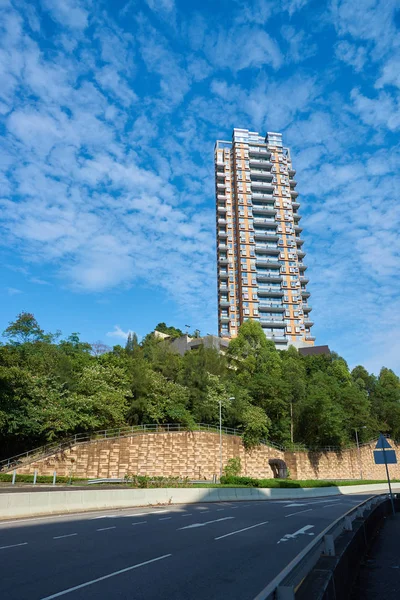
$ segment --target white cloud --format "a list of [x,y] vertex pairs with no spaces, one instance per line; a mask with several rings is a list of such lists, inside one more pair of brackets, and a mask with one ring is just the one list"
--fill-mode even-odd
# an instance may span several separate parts
[[7,287],[6,290],[8,295],[12,296],[17,295],[23,293],[22,290],[12,287]]
[[338,42],[335,48],[335,53],[338,59],[348,64],[354,68],[356,72],[360,72],[363,68],[367,60],[367,53],[366,49],[362,46],[358,46],[350,43],[346,40]]
[[79,0],[42,0],[43,7],[48,10],[53,18],[60,23],[60,25],[83,30],[87,27],[89,12]]
[[133,334],[133,330],[123,331],[119,325],[114,325],[114,330],[110,332],[105,333],[109,337],[114,337],[119,338],[123,340],[127,340],[129,333]]
[[365,96],[358,90],[354,89],[350,94],[354,104],[354,110],[360,117],[364,123],[374,128],[379,127],[385,127],[391,131],[397,131],[400,127],[400,97],[384,92],[380,92],[376,98],[369,98]]

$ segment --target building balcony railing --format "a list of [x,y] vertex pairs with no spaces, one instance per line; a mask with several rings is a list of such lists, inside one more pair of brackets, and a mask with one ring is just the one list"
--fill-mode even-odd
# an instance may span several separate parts
[[270,312],[283,313],[285,309],[284,308],[281,304],[275,303],[264,303],[261,302],[258,304],[258,308],[260,312],[265,312],[263,311]]
[[309,283],[309,278],[302,276],[300,276],[300,282],[305,284]]
[[221,314],[220,317],[220,321],[223,322],[229,322],[230,318],[229,315],[223,314]]
[[220,299],[219,304],[220,307],[229,307],[230,305],[230,303],[228,299]]
[[295,209],[299,209],[300,205],[300,203],[296,201],[293,201],[292,203],[292,207]]
[[302,216],[297,213],[293,213],[293,218],[295,222],[299,222],[301,220]]
[[228,257],[220,257],[218,260],[219,264],[228,264],[229,260],[228,261]]
[[300,234],[303,230],[303,228],[297,225],[295,225],[294,228],[294,230],[296,234]]
[[267,190],[273,191],[274,187],[272,184],[265,181],[259,181],[253,180],[252,179],[251,184],[252,189],[256,189]]
[[281,267],[281,263],[277,260],[269,259],[264,256],[260,256],[256,255],[256,265],[262,267],[267,267],[275,269],[280,269]]
[[222,200],[226,201],[226,197],[225,194],[217,194],[217,198],[218,200]]
[[274,246],[263,246],[259,244],[256,244],[255,248],[257,253],[261,254],[261,253],[272,256],[277,256],[279,255],[281,250],[278,248]]
[[297,185],[297,181],[293,179],[290,179],[289,182],[290,188],[294,189]]
[[302,307],[304,313],[308,313],[312,311],[312,309],[311,305],[309,305],[304,303],[303,302]]
[[[261,218],[254,218],[254,225],[266,225],[272,223],[269,220]],[[271,213],[274,214],[276,214],[276,209],[271,209]]]
[[305,338],[307,341],[315,341],[316,339],[316,337],[311,335],[306,335]]
[[228,279],[229,273],[228,275],[228,271],[219,271],[219,277],[221,280],[225,280]]
[[272,242],[276,242],[279,240],[279,236],[275,233],[271,233],[267,231],[262,231],[255,229],[254,232],[254,238],[257,240],[267,241]]
[[270,168],[274,165],[269,161],[267,157],[263,158],[255,158],[254,156],[250,156],[249,159],[250,166],[256,166],[262,168],[260,167]]
[[293,177],[295,176],[296,172],[296,170],[291,168],[289,168],[288,171],[290,176]]
[[251,172],[252,181],[256,180],[252,178],[264,179],[270,181],[272,180],[273,176],[273,175],[270,170],[252,169],[251,168],[250,174]]
[[225,179],[226,175],[226,174],[224,170],[217,170],[216,173],[216,177],[221,180],[221,179]]
[[306,254],[303,250],[299,249],[297,251],[297,256],[302,259],[303,258],[307,255]]
[[258,281],[264,281],[274,283],[279,283],[282,281],[282,277],[280,274],[276,273],[264,273],[256,272],[256,276]]
[[254,216],[258,215],[273,216],[276,214],[277,210],[271,207],[270,209],[267,205],[263,206],[253,205],[253,212]]
[[306,319],[304,322],[305,326],[310,328],[314,326],[314,322],[312,320]]
[[261,297],[266,297],[277,298],[282,297],[284,296],[284,292],[283,290],[279,288],[275,288],[265,287],[259,285],[258,288],[258,296]]
[[304,244],[304,240],[296,236],[295,240],[297,245],[298,246],[302,246]]
[[297,198],[299,194],[297,191],[291,189],[290,194],[292,198]]
[[218,213],[226,213],[227,211],[227,210],[226,206],[224,206],[218,205],[217,208]]
[[226,225],[227,223],[226,219],[222,218],[218,218],[218,224],[221,225]]
[[225,182],[217,181],[217,188],[218,190],[222,190],[222,191],[224,190],[226,186]]
[[221,292],[226,291],[226,292],[229,291],[229,288],[226,284],[222,283],[219,285],[219,289]]
[[275,201],[275,197],[271,194],[267,194],[259,192],[252,192],[252,197],[253,201],[256,200],[265,201],[273,203]]
[[308,267],[304,263],[300,262],[298,262],[297,265],[299,269],[300,272],[304,272]]
[[250,157],[255,156],[266,156],[270,157],[271,153],[267,148],[263,147],[251,147],[250,145],[249,150],[249,155]]
[[219,230],[218,233],[218,237],[223,238],[227,238],[227,232],[224,230]]
[[264,318],[260,319],[260,321],[261,325],[265,327],[280,328],[285,329],[286,325],[285,321],[281,318],[278,318],[270,317],[268,318]]
[[309,294],[311,293],[305,290],[301,290],[301,294],[303,298],[309,298],[311,294]]

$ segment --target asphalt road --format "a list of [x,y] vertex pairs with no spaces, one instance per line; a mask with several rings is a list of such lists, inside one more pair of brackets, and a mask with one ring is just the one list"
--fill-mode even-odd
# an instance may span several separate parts
[[138,508],[0,522],[0,598],[10,600],[47,600],[63,597],[72,600],[110,599],[150,600],[218,600],[252,600],[311,540],[331,522],[369,496],[357,495],[290,501],[227,502],[204,504]]

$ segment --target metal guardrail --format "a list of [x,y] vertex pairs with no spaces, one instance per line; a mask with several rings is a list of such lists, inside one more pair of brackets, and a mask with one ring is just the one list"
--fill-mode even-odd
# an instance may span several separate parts
[[253,599],[256,600],[295,600],[295,593],[297,589],[306,576],[310,573],[322,555],[331,557],[335,556],[335,540],[345,531],[352,531],[352,524],[355,519],[359,518],[363,518],[365,512],[368,511],[377,504],[386,500],[389,496],[386,494],[374,496],[354,507],[338,519],[316,536],[314,540],[309,544]]

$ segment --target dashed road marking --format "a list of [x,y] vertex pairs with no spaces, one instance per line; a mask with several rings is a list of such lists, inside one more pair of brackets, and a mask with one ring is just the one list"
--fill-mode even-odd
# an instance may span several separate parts
[[292,513],[290,514],[284,516],[287,517],[295,516],[295,515],[311,511],[314,509],[305,509],[305,510],[294,512],[296,513]]
[[4,546],[0,547],[0,550],[11,548],[22,546],[24,546],[28,544],[28,542],[23,542],[25,543],[21,543],[12,545]]
[[259,527],[268,523],[268,521],[264,522],[263,522],[238,530],[234,531],[224,535],[213,538],[216,540],[222,539],[228,537],[254,528]]
[[95,530],[99,532],[101,531],[104,531],[112,529],[114,529],[117,527],[115,526],[111,526],[113,527],[102,528]]
[[72,534],[68,534],[59,536],[54,536],[53,538],[54,540],[59,539],[75,536],[79,535],[76,533],[70,533]]

